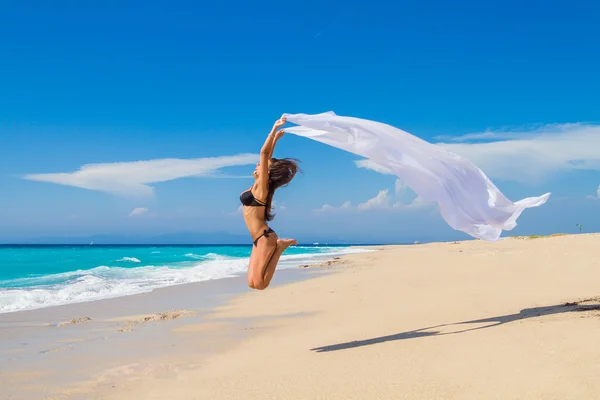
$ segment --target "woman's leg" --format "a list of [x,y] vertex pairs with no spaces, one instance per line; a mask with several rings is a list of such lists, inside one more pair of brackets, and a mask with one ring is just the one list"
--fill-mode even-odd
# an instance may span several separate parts
[[297,242],[291,239],[279,239],[274,231],[267,236],[261,237],[253,247],[250,259],[248,273],[248,286],[254,289],[263,290],[268,287],[273,276],[278,262],[282,253],[291,245]]
[[[276,249],[268,263],[265,272],[264,281],[266,285],[263,289],[267,287],[272,279],[277,266],[279,260],[284,251],[292,244],[297,244],[296,240],[292,239],[278,239]],[[256,289],[263,290],[258,288]]]
[[275,233],[269,233],[269,237],[265,236],[259,238],[255,246],[253,243],[253,246],[250,258],[248,270],[248,286],[254,289],[258,289],[264,285],[264,276],[266,268],[277,247],[277,237]]

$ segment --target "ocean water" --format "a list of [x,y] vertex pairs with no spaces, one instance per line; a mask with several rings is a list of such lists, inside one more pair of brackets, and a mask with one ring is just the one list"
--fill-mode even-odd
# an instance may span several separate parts
[[[251,250],[251,246],[105,246],[101,245],[85,246],[0,246],[0,313],[12,312],[142,293],[166,286],[231,277],[246,273]],[[280,261],[278,269],[293,268],[303,264],[315,263],[337,255],[366,251],[360,248],[336,246],[294,246],[287,249]]]

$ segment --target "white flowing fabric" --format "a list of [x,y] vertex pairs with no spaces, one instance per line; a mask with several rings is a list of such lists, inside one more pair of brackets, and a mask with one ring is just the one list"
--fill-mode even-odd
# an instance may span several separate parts
[[454,229],[462,231],[476,238],[488,241],[498,240],[503,230],[511,230],[517,225],[516,220],[525,209],[542,205],[548,200],[550,192],[538,197],[525,198],[514,203],[507,199],[482,171],[466,159],[390,125],[358,118],[339,116],[332,112],[317,114],[283,114],[289,122],[300,126],[285,128],[285,132],[305,137],[365,157],[373,162],[390,170],[415,191],[422,199],[437,202],[443,219]]

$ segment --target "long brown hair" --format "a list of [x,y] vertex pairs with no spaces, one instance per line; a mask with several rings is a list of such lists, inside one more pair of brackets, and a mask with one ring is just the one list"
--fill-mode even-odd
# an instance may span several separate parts
[[274,193],[280,187],[288,185],[299,170],[298,165],[298,160],[287,158],[279,159],[275,158],[271,158],[271,163],[269,168],[268,189],[268,193],[266,201],[265,216],[265,221],[270,221],[274,219],[274,214],[271,213],[271,206]]

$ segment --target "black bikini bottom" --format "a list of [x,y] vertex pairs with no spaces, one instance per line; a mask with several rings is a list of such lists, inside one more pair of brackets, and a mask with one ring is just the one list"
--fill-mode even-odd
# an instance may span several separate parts
[[272,229],[270,228],[267,230],[266,228],[263,233],[254,240],[253,243],[256,248],[257,244],[257,243],[260,238],[264,236],[265,237],[269,237],[270,232],[271,233],[275,233],[276,232]]

